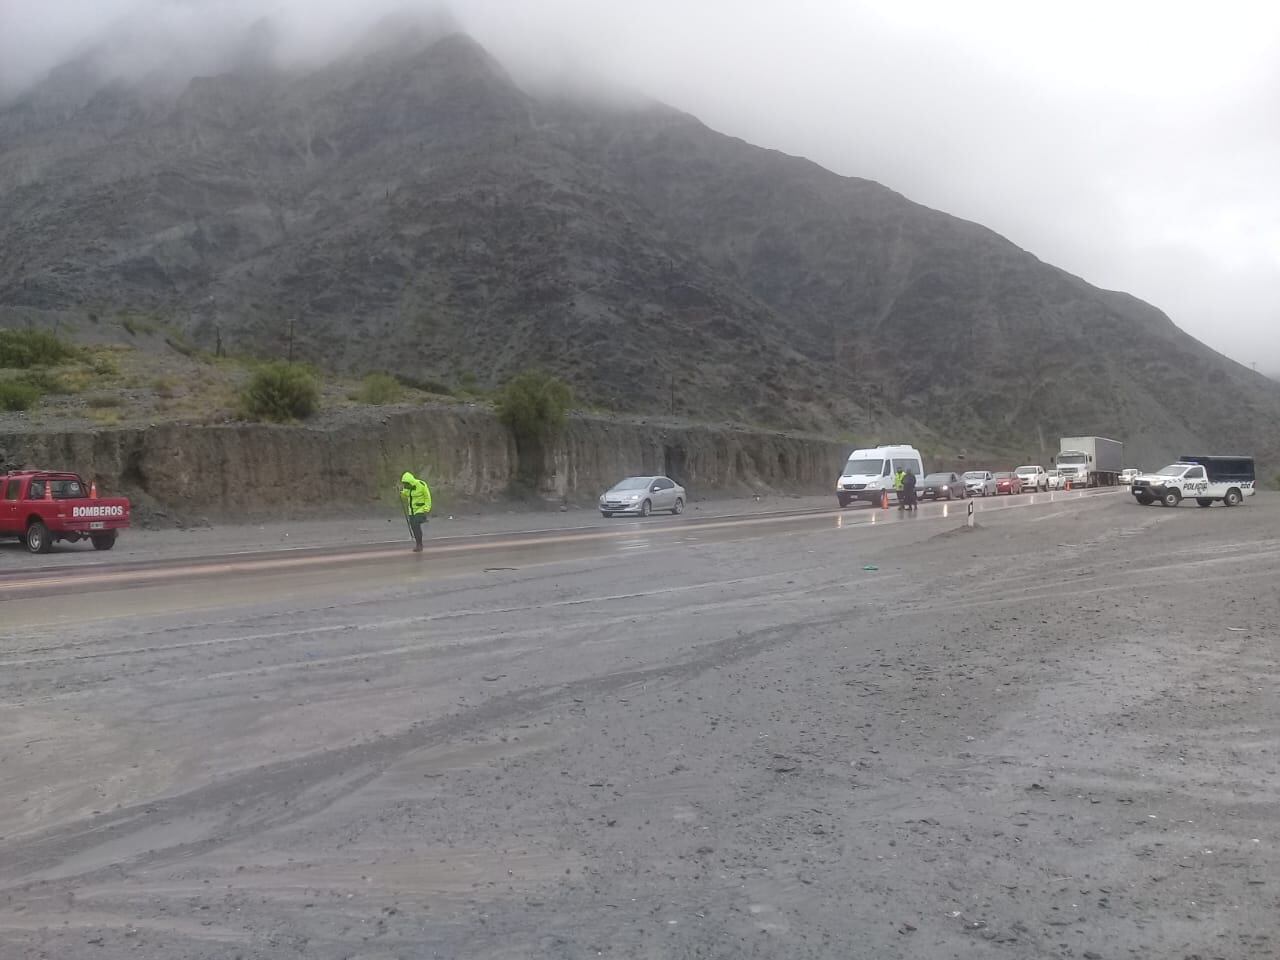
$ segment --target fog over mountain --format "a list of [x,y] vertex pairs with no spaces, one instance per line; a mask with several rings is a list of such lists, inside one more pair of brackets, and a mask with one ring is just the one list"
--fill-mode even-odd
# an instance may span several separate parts
[[960,5],[934,0],[905,5],[799,0],[782,7],[765,0],[668,0],[626,5],[580,0],[456,0],[448,6],[391,0],[50,0],[39,4],[0,0],[0,97],[13,97],[57,65],[94,47],[102,75],[162,81],[173,74],[212,73],[245,56],[244,27],[269,20],[270,54],[276,63],[295,65],[332,59],[377,21],[398,10],[449,18],[501,59],[525,86],[566,85],[580,91],[633,90],[690,111],[718,130],[816,160],[839,173],[872,178],[932,206],[987,224],[1036,254],[1104,287],[1125,290],[1159,305],[1193,335],[1244,362],[1280,368],[1280,189],[1273,174],[1280,158],[1280,6],[1240,1],[1211,8],[1187,2],[1078,3],[1066,8],[1002,0]]

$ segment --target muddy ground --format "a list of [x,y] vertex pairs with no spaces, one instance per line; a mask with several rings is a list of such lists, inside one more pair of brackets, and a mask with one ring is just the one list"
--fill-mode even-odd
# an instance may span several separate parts
[[1280,617],[1280,497],[1262,496],[1241,509],[1141,508],[1122,495],[992,513],[971,533],[933,515],[867,528],[824,518],[671,538],[637,535],[607,546],[567,543],[448,562],[416,559],[76,595],[58,601],[7,600],[0,654],[0,957],[113,960],[486,957],[1273,958],[1280,954],[1280,707],[1276,648]]

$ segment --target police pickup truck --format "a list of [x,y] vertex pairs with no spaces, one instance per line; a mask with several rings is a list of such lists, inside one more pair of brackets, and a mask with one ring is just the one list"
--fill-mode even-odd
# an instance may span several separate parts
[[1130,489],[1138,503],[1145,506],[1158,502],[1167,507],[1177,507],[1183,499],[1194,499],[1199,507],[1210,507],[1215,500],[1221,500],[1227,507],[1241,504],[1244,497],[1255,495],[1255,468],[1253,459],[1248,457],[1206,456],[1183,456],[1178,462],[1165,467],[1153,474],[1140,474],[1132,479]]

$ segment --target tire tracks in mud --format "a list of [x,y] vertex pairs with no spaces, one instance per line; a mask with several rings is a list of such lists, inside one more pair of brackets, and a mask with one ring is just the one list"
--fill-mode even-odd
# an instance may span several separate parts
[[406,755],[459,737],[474,729],[528,717],[567,699],[598,696],[639,684],[674,677],[683,682],[706,671],[744,660],[772,647],[791,642],[800,631],[825,629],[847,622],[846,613],[786,622],[699,645],[693,658],[515,691],[489,699],[475,708],[411,727],[400,733],[254,769],[172,797],[136,804],[100,818],[101,822],[66,826],[10,844],[0,871],[0,890],[12,893],[52,881],[88,881],[130,869],[195,856],[315,814],[368,785]]

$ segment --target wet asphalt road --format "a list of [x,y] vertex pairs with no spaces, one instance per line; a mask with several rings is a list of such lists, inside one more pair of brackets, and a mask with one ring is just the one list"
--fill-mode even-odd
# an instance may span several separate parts
[[1240,510],[1142,508],[1118,494],[976,502],[978,528],[963,530],[963,505],[927,505],[916,518],[873,510],[615,524],[435,540],[421,557],[387,545],[245,553],[198,561],[10,571],[0,581],[0,958],[744,957],[1273,957],[1280,953],[1277,638],[1280,621],[1280,499],[1262,496]]

